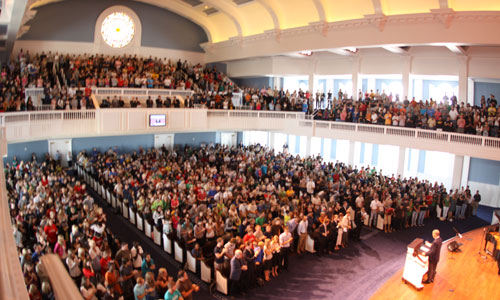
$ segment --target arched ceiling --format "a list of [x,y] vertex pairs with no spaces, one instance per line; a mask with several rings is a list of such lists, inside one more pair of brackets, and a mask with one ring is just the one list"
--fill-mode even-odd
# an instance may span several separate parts
[[[361,19],[368,15],[382,15],[389,16],[405,14],[428,13],[432,10],[439,9],[452,9],[456,11],[500,11],[500,0],[494,0],[391,0],[256,0],[135,0],[167,9],[189,19],[202,27],[206,32],[211,43],[217,43],[237,37],[246,37],[263,33],[267,31],[283,30],[307,26],[313,23],[323,22],[327,23],[350,20]],[[34,9],[47,4],[65,0],[38,0],[32,1],[30,9]]]
[[[256,39],[264,35],[275,35],[278,40],[281,33],[291,30],[323,27],[324,33],[331,24],[342,24],[347,21],[357,21],[374,24],[382,29],[385,23],[386,18],[405,15],[411,18],[420,15],[439,12],[443,23],[449,23],[449,17],[445,14],[457,12],[483,12],[500,11],[500,0],[355,0],[192,0],[134,0],[166,9],[182,16],[201,26],[207,34],[209,41],[206,45],[210,46],[223,42]],[[36,13],[38,7],[65,0],[28,0],[23,24]]]

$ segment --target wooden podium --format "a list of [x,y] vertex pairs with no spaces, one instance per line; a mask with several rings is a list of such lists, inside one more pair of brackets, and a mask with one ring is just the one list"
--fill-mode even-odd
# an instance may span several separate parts
[[417,290],[421,290],[423,287],[422,281],[424,276],[428,270],[428,258],[425,254],[431,249],[425,246],[423,239],[417,238],[407,246],[407,254],[402,279],[405,283],[409,283],[413,285]]

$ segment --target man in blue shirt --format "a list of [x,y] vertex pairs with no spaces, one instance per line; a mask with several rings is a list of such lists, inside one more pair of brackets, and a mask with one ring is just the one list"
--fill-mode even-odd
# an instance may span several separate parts
[[143,277],[148,272],[153,272],[154,274],[155,266],[154,262],[149,253],[148,253],[143,260],[141,267]]
[[168,283],[168,289],[164,296],[164,300],[183,300],[182,294],[181,293],[177,287],[176,283],[172,281]]
[[134,296],[134,300],[140,300],[145,299],[146,293],[146,287],[144,283],[144,279],[143,278],[139,276],[136,281],[137,282],[133,290]]

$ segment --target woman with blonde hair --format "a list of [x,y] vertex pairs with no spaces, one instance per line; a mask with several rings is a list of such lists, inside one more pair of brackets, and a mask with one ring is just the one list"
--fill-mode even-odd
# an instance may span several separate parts
[[279,239],[278,235],[274,235],[271,243],[271,247],[273,252],[272,265],[272,273],[273,277],[277,277],[278,275],[278,267],[280,264],[281,256],[280,252],[281,248],[279,243]]
[[273,249],[272,250],[271,240],[269,239],[265,239],[264,246],[264,259],[263,257],[264,265],[264,271],[265,279],[266,281],[270,281],[270,279],[269,275],[272,269]]
[[65,259],[67,255],[66,252],[67,251],[66,246],[66,242],[63,235],[58,235],[56,245],[55,243],[54,249],[54,253],[58,254],[61,259]]
[[148,300],[154,300],[158,299],[158,297],[155,286],[156,286],[154,275],[152,272],[147,272],[145,275],[146,295],[145,299]]

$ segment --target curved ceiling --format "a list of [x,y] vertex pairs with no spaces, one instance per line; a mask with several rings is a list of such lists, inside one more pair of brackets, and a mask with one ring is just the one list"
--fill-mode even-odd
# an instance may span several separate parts
[[[443,9],[451,9],[455,11],[500,11],[500,0],[494,0],[389,0],[249,0],[135,0],[164,8],[187,18],[199,25],[205,30],[211,43],[223,42],[233,38],[248,37],[270,31],[277,31],[307,26],[311,24],[336,22],[350,20],[361,19],[368,15],[383,15],[388,16],[408,14],[428,13],[432,10]],[[51,3],[65,0],[34,0],[31,9]]]

